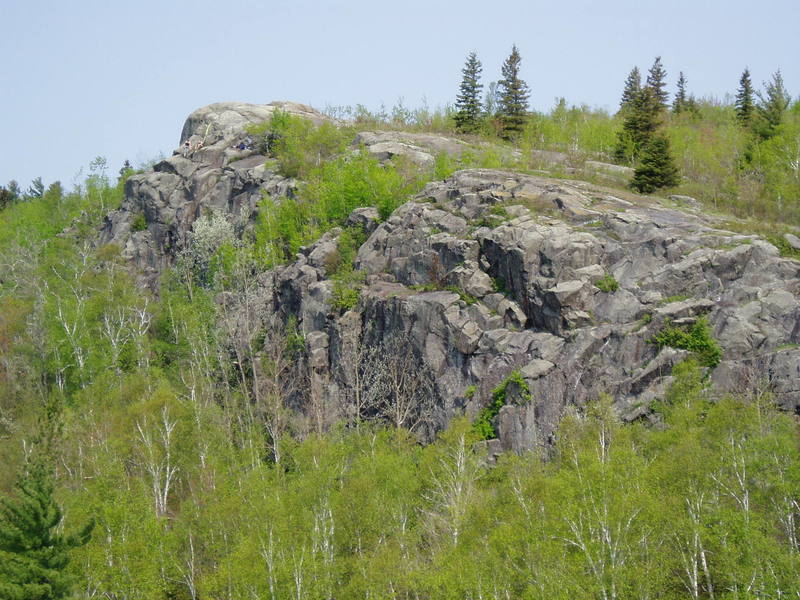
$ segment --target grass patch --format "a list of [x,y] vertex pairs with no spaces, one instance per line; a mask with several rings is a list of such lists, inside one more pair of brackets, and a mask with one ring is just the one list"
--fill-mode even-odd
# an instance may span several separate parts
[[619,284],[612,275],[607,273],[600,279],[594,285],[601,291],[607,293],[611,293],[616,292],[619,288]]

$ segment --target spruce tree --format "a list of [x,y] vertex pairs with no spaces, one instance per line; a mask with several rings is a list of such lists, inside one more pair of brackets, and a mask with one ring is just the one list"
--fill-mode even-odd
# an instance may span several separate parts
[[649,71],[646,82],[646,87],[652,89],[655,98],[662,108],[666,109],[669,101],[669,94],[666,89],[666,72],[662,65],[660,56],[658,55]]
[[679,114],[690,109],[690,100],[687,94],[686,89],[687,80],[683,72],[679,72],[679,79],[677,85],[677,91],[674,100],[672,109],[674,114]]
[[742,125],[747,127],[751,125],[755,110],[754,92],[750,75],[749,69],[746,68],[741,76],[735,102],[736,114],[738,119]]
[[636,95],[627,111],[622,130],[618,134],[617,144],[614,151],[614,157],[618,162],[627,163],[633,163],[638,159],[644,148],[649,142],[660,124],[661,106],[655,97],[652,88],[645,87]]
[[759,93],[758,116],[758,121],[757,132],[763,139],[767,139],[773,136],[778,126],[782,123],[784,115],[791,101],[791,98],[785,89],[780,69],[773,74],[770,82],[765,84],[765,94]]
[[504,63],[501,70],[503,78],[498,82],[499,93],[498,104],[498,113],[502,126],[502,136],[507,139],[511,138],[521,131],[523,127],[528,108],[529,89],[527,83],[518,77],[521,59],[517,47],[513,45],[511,53]]
[[634,67],[630,72],[625,82],[620,104],[620,112],[623,112],[630,107],[641,90],[641,75],[638,67]]
[[456,113],[454,117],[457,130],[461,132],[474,132],[479,128],[481,112],[481,91],[483,87],[480,81],[480,75],[482,71],[482,66],[473,50],[468,56],[462,72],[463,76],[456,102]]
[[669,142],[664,134],[659,133],[653,136],[642,152],[640,163],[636,168],[630,186],[641,193],[651,193],[658,189],[676,186],[679,182],[678,169],[670,153]]

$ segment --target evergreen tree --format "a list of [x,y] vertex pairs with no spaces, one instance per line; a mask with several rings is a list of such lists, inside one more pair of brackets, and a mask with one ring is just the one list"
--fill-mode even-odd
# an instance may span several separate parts
[[661,104],[657,101],[651,88],[645,86],[634,98],[627,111],[622,130],[618,133],[618,140],[614,152],[614,157],[618,162],[631,163],[636,161],[644,148],[650,140],[660,124]]
[[784,86],[782,76],[779,69],[772,76],[772,80],[765,84],[765,94],[759,93],[758,115],[759,121],[757,129],[757,133],[764,139],[768,139],[774,135],[777,128],[783,121],[784,114],[790,103],[791,99]]
[[634,67],[629,74],[625,82],[620,104],[620,112],[626,111],[634,102],[641,89],[641,75],[638,67]]
[[502,136],[508,139],[521,131],[523,127],[528,108],[529,89],[527,83],[518,77],[521,59],[517,47],[513,45],[511,53],[504,63],[501,70],[503,78],[498,82],[499,92],[498,112],[502,125]]
[[481,110],[481,91],[483,87],[480,81],[480,75],[482,71],[482,66],[473,50],[468,56],[462,72],[463,76],[456,102],[456,113],[454,117],[457,130],[461,132],[473,132],[478,130]]
[[646,87],[652,89],[655,98],[661,107],[665,109],[668,105],[669,95],[666,89],[666,72],[662,65],[660,56],[658,55],[649,71],[646,82]]
[[656,134],[644,148],[640,163],[635,170],[631,184],[632,188],[642,193],[651,193],[657,189],[676,186],[679,182],[678,170],[670,153],[668,140],[664,134]]
[[91,521],[75,534],[66,536],[58,530],[63,516],[54,496],[52,460],[52,443],[60,424],[59,407],[50,405],[40,430],[39,438],[35,440],[33,457],[15,483],[16,497],[0,498],[0,600],[55,600],[67,597],[70,593],[71,577],[66,571],[69,561],[69,551],[88,542],[95,522]]
[[44,193],[45,187],[42,181],[41,177],[36,177],[31,183],[29,187],[26,195],[30,198],[40,198]]
[[740,78],[739,87],[735,101],[736,114],[738,119],[743,126],[750,126],[753,118],[755,109],[754,92],[749,71],[746,67]]
[[679,79],[677,85],[677,90],[672,109],[674,114],[679,114],[690,109],[690,99],[687,94],[686,87],[687,80],[683,72],[679,72]]

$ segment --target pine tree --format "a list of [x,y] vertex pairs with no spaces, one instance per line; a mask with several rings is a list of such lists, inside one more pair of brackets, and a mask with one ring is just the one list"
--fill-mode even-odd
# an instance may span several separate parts
[[634,172],[631,187],[641,193],[651,193],[658,189],[676,186],[679,182],[678,170],[670,153],[669,142],[664,134],[656,134],[644,148],[640,162]]
[[499,92],[498,112],[502,125],[502,136],[508,139],[521,131],[523,127],[528,108],[529,88],[525,81],[519,78],[519,71],[521,59],[517,47],[513,45],[511,53],[504,63],[501,70],[503,78],[498,82]]
[[735,101],[736,114],[738,119],[743,126],[751,126],[755,109],[754,92],[750,75],[749,69],[746,68],[742,74],[740,79],[739,86]]
[[63,515],[54,497],[52,454],[53,439],[57,434],[60,421],[57,406],[49,406],[44,421],[40,426],[39,438],[35,440],[33,457],[15,483],[16,497],[0,498],[0,600],[57,600],[69,596],[72,579],[66,569],[69,562],[69,551],[88,543],[94,524],[92,520],[74,535],[65,535],[58,530]]
[[641,75],[638,67],[634,67],[629,74],[625,82],[620,104],[620,112],[623,112],[630,107],[641,90]]
[[633,163],[638,159],[644,148],[649,142],[660,124],[661,106],[655,97],[652,88],[644,87],[635,97],[627,110],[622,130],[618,133],[618,140],[614,152],[614,157],[618,162],[627,163]]
[[482,71],[482,66],[473,50],[468,56],[462,72],[463,76],[456,102],[456,113],[454,117],[457,130],[461,132],[473,132],[477,130],[480,124],[481,102],[481,91],[483,87],[480,81],[480,75]]
[[668,107],[669,95],[666,89],[666,72],[662,65],[660,56],[658,55],[649,71],[646,82],[646,87],[652,89],[654,96],[662,108]]
[[672,109],[674,114],[679,114],[690,109],[690,100],[687,94],[686,89],[687,80],[683,72],[679,72],[679,79],[677,85],[677,90]]
[[763,139],[767,139],[773,136],[778,126],[782,123],[784,115],[791,101],[791,98],[785,89],[780,69],[772,75],[772,79],[769,83],[765,83],[765,94],[759,93],[758,116],[758,122],[757,132]]

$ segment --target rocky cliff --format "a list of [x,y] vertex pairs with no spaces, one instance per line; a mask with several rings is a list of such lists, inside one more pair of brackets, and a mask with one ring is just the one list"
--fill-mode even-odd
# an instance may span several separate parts
[[[401,364],[415,376],[401,385],[409,394],[408,414],[426,436],[457,414],[477,415],[491,400],[492,391],[516,370],[525,384],[511,386],[494,422],[498,437],[495,448],[518,451],[549,442],[567,406],[582,406],[603,392],[611,395],[620,414],[628,420],[644,416],[669,383],[671,368],[691,352],[652,342],[667,327],[688,329],[702,317],[723,350],[721,362],[709,373],[720,389],[735,390],[768,384],[786,410],[800,410],[800,262],[781,257],[777,248],[759,237],[728,232],[698,209],[577,181],[565,181],[504,171],[477,169],[457,172],[445,181],[434,182],[379,224],[374,208],[357,209],[350,219],[369,234],[358,252],[355,266],[366,274],[357,305],[348,311],[337,308],[329,269],[340,230],[332,230],[289,264],[261,273],[252,296],[226,300],[246,330],[265,326],[275,318],[295,318],[306,338],[306,363],[315,403],[325,406],[326,421],[352,417],[367,371],[388,372]],[[219,209],[241,232],[251,220],[263,192],[277,198],[292,194],[296,184],[265,166],[266,157],[244,144],[244,125],[265,120],[276,107],[320,121],[326,117],[301,104],[277,103],[270,105],[215,104],[195,112],[187,120],[180,140],[196,150],[177,154],[127,181],[124,205],[108,217],[101,239],[116,244],[151,283],[186,244],[193,223],[205,209]],[[383,161],[403,154],[424,168],[438,151],[459,154],[464,143],[434,135],[364,132],[356,139]]]

